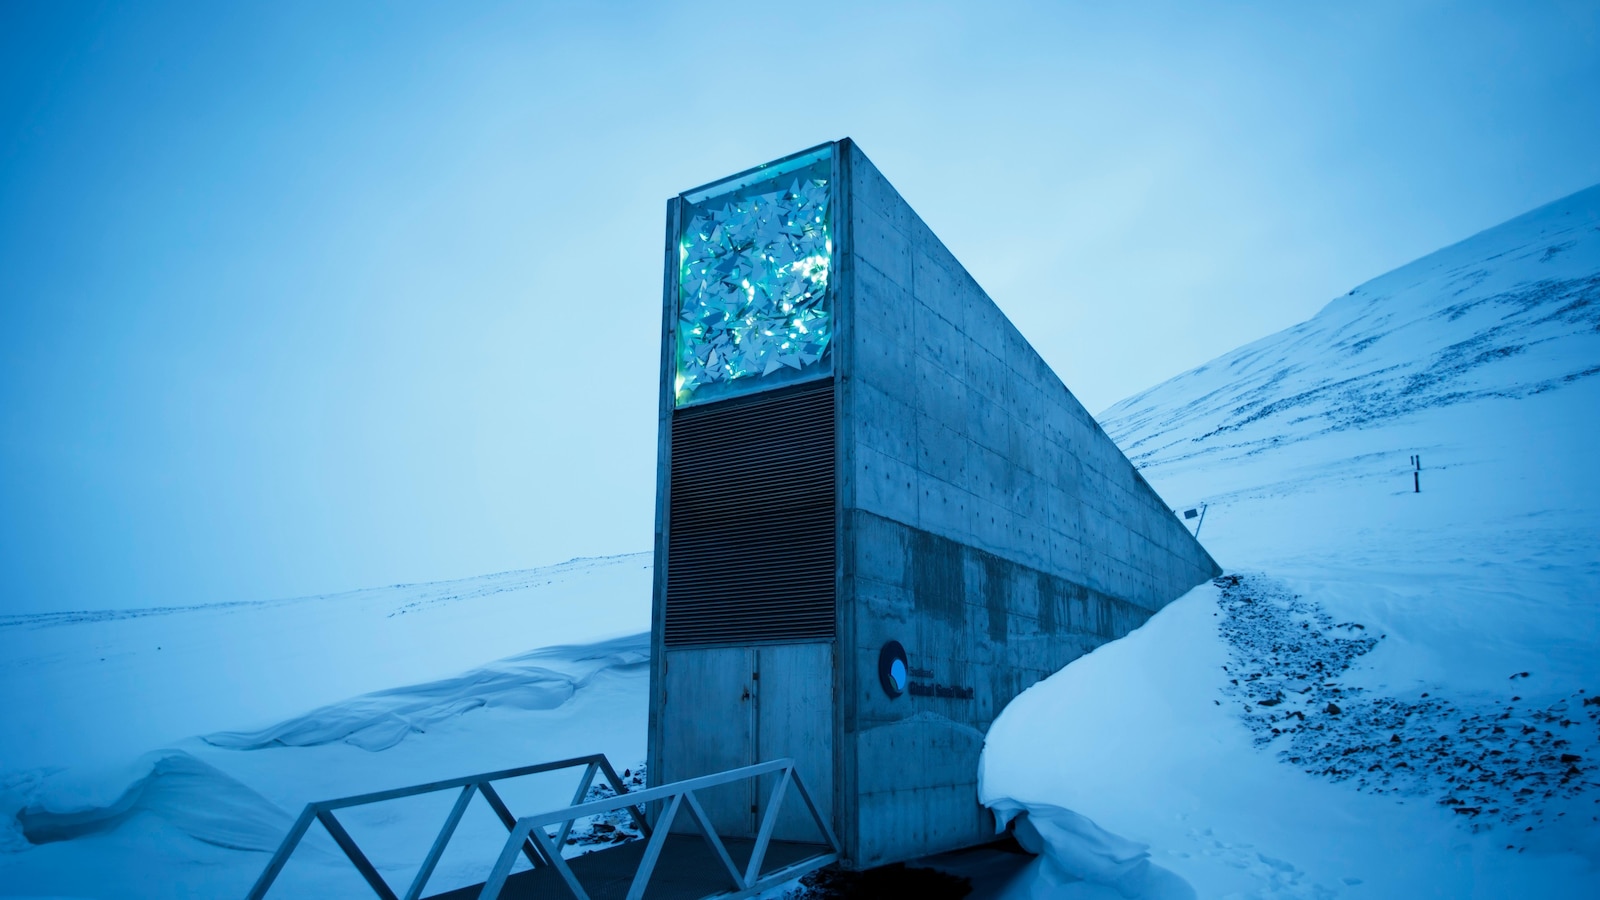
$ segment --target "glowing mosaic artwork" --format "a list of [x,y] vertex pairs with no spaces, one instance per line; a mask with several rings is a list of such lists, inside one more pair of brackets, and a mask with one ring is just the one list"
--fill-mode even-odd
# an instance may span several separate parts
[[831,161],[827,152],[801,161],[801,168],[774,166],[782,172],[690,204],[680,242],[680,278],[676,357],[676,401],[679,405],[799,380],[823,372],[833,328],[829,289],[832,243],[829,228]]

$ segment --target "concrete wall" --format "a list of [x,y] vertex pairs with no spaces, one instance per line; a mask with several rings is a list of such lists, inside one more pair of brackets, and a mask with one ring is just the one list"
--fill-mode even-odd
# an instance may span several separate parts
[[[844,539],[840,641],[853,652],[840,654],[839,760],[836,777],[840,829],[853,863],[863,866],[987,840],[990,821],[975,799],[978,756],[987,727],[1015,694],[1089,650],[1136,627],[1161,607],[1220,569],[997,307],[853,143],[844,142],[848,165],[847,226],[840,270],[846,301],[839,421]],[[901,641],[926,682],[973,689],[971,698],[884,695],[876,680],[877,651],[889,638]]]

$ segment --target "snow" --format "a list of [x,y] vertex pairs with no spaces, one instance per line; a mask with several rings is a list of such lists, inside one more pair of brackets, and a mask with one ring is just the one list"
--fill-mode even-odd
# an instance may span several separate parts
[[[325,597],[126,613],[14,617],[0,621],[8,722],[22,726],[0,732],[6,763],[0,774],[0,897],[162,898],[244,896],[304,803],[600,752],[620,767],[635,768],[644,757],[651,565],[645,553],[440,583],[396,586]],[[451,792],[343,812],[341,819],[393,885],[407,884],[455,798]],[[271,896],[371,896],[327,835],[315,827],[278,880]],[[504,829],[480,799],[474,801],[429,885],[432,891],[481,881],[506,838]],[[529,813],[570,802],[580,770],[503,782],[498,786],[513,811]]]
[[[989,897],[1600,897],[1600,700],[1600,501],[1600,478],[1591,462],[1600,428],[1600,187],[1574,195],[1362,285],[1303,324],[1241,348],[1113,407],[1101,420],[1161,494],[1180,509],[1207,503],[1202,539],[1230,574],[1177,600],[1128,637],[1100,648],[1015,699],[987,735],[981,795],[1040,857]],[[635,554],[453,581],[286,600],[102,613],[0,617],[0,897],[190,898],[243,895],[305,802],[597,752],[636,772],[645,752],[650,556]],[[454,798],[439,794],[350,811],[341,818],[392,884],[406,884]],[[316,828],[283,873],[273,896],[369,896],[366,886]],[[480,881],[504,839],[504,828],[476,802],[429,886],[435,890]],[[567,773],[504,786],[512,810],[529,812],[569,801],[578,776]],[[585,840],[607,840],[604,822],[586,825]]]
[[[1201,537],[1231,577],[1195,589],[1127,638],[1099,649],[1026,692],[1007,708],[988,735],[982,772],[984,800],[1025,809],[1065,809],[1120,837],[1149,846],[1151,866],[1174,872],[1201,897],[1600,896],[1600,706],[1583,704],[1600,692],[1600,478],[1590,461],[1600,430],[1600,262],[1600,187],[1557,202],[1360,286],[1304,324],[1240,349],[1112,407],[1101,421],[1161,494],[1181,509],[1208,503]],[[1079,886],[1106,885],[1108,878],[1080,864]],[[1422,457],[1415,493],[1411,455]]]
[[286,600],[103,612],[0,616],[0,709],[6,709],[6,728],[0,731],[0,772],[118,762],[154,746],[215,730],[265,727],[310,708],[401,685],[445,677],[536,647],[590,642],[649,630],[650,554],[642,553],[439,583],[405,585]]

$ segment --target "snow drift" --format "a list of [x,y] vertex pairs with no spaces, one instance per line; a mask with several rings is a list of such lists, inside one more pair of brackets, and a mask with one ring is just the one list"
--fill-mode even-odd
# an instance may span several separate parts
[[[374,752],[391,748],[411,734],[423,734],[433,725],[476,709],[492,707],[527,710],[551,710],[563,705],[599,671],[615,668],[641,669],[649,663],[650,635],[645,633],[585,647],[559,646],[526,653],[451,678],[377,692],[321,708],[262,730],[247,732],[220,732],[203,737],[206,743],[227,749],[248,750],[274,746],[305,747],[340,741]],[[577,665],[578,672],[561,672],[535,664],[550,659]]]
[[[182,751],[167,750],[144,755],[123,773],[100,774],[89,780],[64,778],[51,785],[50,790],[16,813],[16,821],[25,840],[34,845],[70,840],[112,830],[141,812],[162,817],[194,839],[221,847],[240,850],[274,851],[293,820],[289,814],[237,780]],[[117,796],[106,796],[107,785],[126,784]]]
[[6,711],[0,734],[0,774],[48,767],[117,765],[143,750],[222,730],[257,730],[321,706],[403,685],[453,677],[489,662],[551,645],[589,643],[649,630],[650,554],[639,553],[435,583],[399,585],[311,597],[191,607],[0,616],[0,708]]
[[[65,736],[40,733],[49,728],[67,730],[96,745],[73,764],[0,769],[0,896],[156,898],[242,896],[306,802],[599,752],[635,769],[644,754],[650,569],[647,555],[639,554],[437,584],[397,586],[328,597],[180,609],[16,618],[0,624],[0,660],[28,679],[5,683],[4,692],[18,699],[0,743],[13,759],[36,759],[41,747]],[[451,798],[439,795],[348,811],[340,817],[391,884],[407,881],[442,821]],[[371,896],[327,835],[314,828],[274,888],[274,896]],[[491,811],[470,807],[431,884],[438,890],[482,881],[506,835]],[[502,783],[502,796],[520,813],[569,802],[579,772]],[[182,738],[134,760],[101,761],[155,734],[141,714]],[[399,671],[427,676],[340,699],[333,692]],[[42,697],[77,698],[91,684],[107,696],[83,695],[82,708],[44,709]],[[116,715],[93,717],[112,700],[134,703]],[[112,663],[131,683],[98,683]],[[507,649],[519,651],[485,665],[484,656]],[[324,642],[337,642],[337,657],[321,657]],[[464,658],[473,664],[453,674],[444,667]],[[275,722],[269,717],[288,705],[294,713]]]

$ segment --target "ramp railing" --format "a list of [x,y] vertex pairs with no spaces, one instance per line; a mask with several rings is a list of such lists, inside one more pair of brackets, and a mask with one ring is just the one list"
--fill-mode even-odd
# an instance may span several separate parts
[[[664,804],[628,892],[627,900],[641,900],[658,861],[676,815],[685,808],[717,858],[730,883],[729,890],[718,897],[745,898],[841,858],[840,844],[799,777],[792,759],[777,760],[629,793],[518,819],[478,899],[498,900],[510,876],[517,857],[531,841],[555,868],[576,900],[590,900],[588,895],[559,851],[561,839],[576,819],[624,808],[635,809],[643,803]],[[774,773],[780,774],[770,792],[749,861],[742,872],[734,862],[694,792]],[[802,799],[828,849],[766,874],[761,873],[785,794],[791,785]],[[559,826],[558,836],[552,839],[545,828]]]
[[554,865],[566,872],[559,851],[576,819],[592,813],[579,813],[566,818],[554,838],[541,831],[533,841],[521,821],[513,815],[492,783],[529,775],[582,767],[586,768],[570,806],[563,811],[577,810],[598,774],[603,774],[616,796],[606,810],[627,809],[644,835],[652,835],[635,795],[627,795],[626,787],[604,755],[592,755],[307,804],[249,893],[246,900],[262,900],[313,823],[320,822],[380,900],[401,900],[339,821],[333,811],[459,788],[457,799],[407,891],[403,900],[418,900],[475,793],[481,795],[510,833],[523,837],[508,844],[513,860],[520,849],[533,867]]

